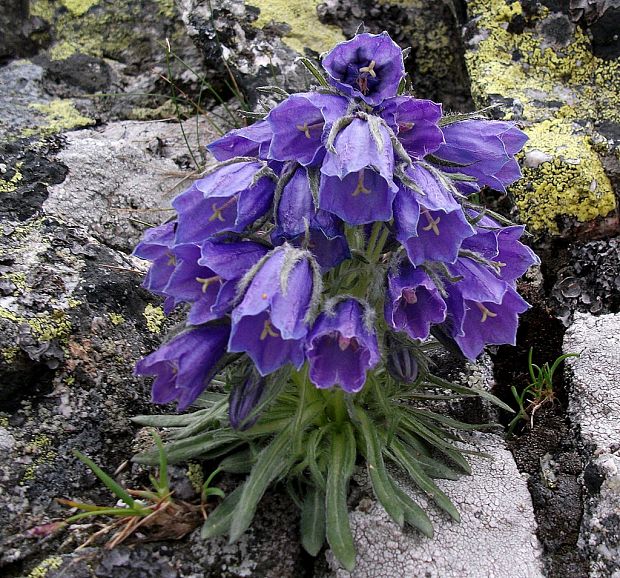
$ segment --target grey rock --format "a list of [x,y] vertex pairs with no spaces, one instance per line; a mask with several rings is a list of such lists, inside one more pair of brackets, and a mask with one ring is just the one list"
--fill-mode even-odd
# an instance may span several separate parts
[[620,381],[620,314],[613,314],[596,317],[578,312],[564,339],[564,352],[579,352],[580,356],[567,362],[570,385],[569,414],[583,444],[583,457],[587,464],[584,471],[584,485],[587,491],[580,536],[580,546],[587,554],[590,565],[590,577],[595,578],[620,575],[620,391],[617,386]]
[[448,495],[462,515],[460,524],[450,521],[433,507],[428,499],[404,480],[400,480],[402,489],[428,511],[435,528],[435,536],[430,540],[410,530],[402,531],[393,523],[380,505],[373,503],[369,508],[366,502],[350,515],[355,544],[358,552],[356,569],[350,573],[338,567],[330,552],[328,557],[333,573],[328,575],[340,578],[406,578],[478,578],[484,576],[514,578],[538,578],[543,576],[540,546],[536,537],[536,525],[530,497],[525,480],[520,476],[513,459],[502,438],[493,434],[473,434],[470,439],[474,449],[489,453],[492,458],[471,457],[473,475],[454,481],[438,480],[438,484]]
[[68,168],[68,174],[63,182],[49,188],[49,195],[43,206],[45,211],[88,227],[89,231],[108,246],[130,252],[142,236],[146,223],[159,224],[170,216],[170,201],[177,193],[186,188],[197,175],[187,168],[193,163],[190,152],[203,164],[204,158],[204,145],[217,137],[204,118],[186,120],[184,125],[189,148],[186,144],[179,123],[126,121],[110,124],[100,131],[84,130],[66,134],[67,146],[57,156],[57,160]]

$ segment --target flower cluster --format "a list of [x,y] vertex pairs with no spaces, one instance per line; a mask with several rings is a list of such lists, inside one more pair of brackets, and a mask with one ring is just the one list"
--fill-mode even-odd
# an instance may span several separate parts
[[[340,387],[350,394],[362,390],[370,370],[399,361],[390,350],[391,336],[401,334],[414,346],[434,335],[460,349],[464,356],[474,360],[487,344],[514,343],[518,317],[529,306],[516,292],[516,281],[538,258],[520,240],[524,227],[502,225],[471,200],[483,186],[502,191],[521,175],[514,157],[527,137],[511,123],[472,117],[444,117],[441,104],[401,94],[405,76],[402,51],[386,34],[363,34],[336,46],[321,62],[326,74],[324,86],[314,91],[289,95],[256,124],[232,131],[207,147],[219,163],[173,201],[177,219],[148,231],[134,254],[153,262],[143,286],[164,297],[166,312],[183,302],[189,306],[186,329],[138,364],[137,373],[156,376],[152,400],[162,403],[177,400],[181,410],[198,397],[216,373],[231,363],[251,364],[257,373],[250,380],[253,403],[260,397],[262,378],[289,364],[298,369],[307,363],[309,379],[318,388]],[[409,364],[406,371],[415,376],[417,369]],[[237,390],[234,407],[241,407]]]

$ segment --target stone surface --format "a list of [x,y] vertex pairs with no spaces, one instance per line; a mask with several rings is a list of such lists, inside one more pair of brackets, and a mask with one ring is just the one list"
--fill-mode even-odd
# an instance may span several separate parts
[[390,519],[381,506],[376,503],[365,503],[350,515],[358,555],[356,569],[350,573],[338,567],[329,553],[328,555],[334,571],[329,576],[360,578],[374,577],[471,578],[498,576],[526,578],[538,578],[544,576],[532,505],[525,480],[521,478],[513,460],[501,437],[491,434],[474,434],[471,438],[474,449],[490,454],[490,459],[471,457],[473,475],[456,481],[439,480],[438,484],[448,495],[461,513],[462,519],[460,523],[449,521],[446,516],[435,509],[426,497],[403,481],[401,487],[423,507],[428,510],[435,527],[435,536],[429,540],[410,530],[402,531]]
[[576,428],[583,444],[583,455],[586,465],[584,472],[584,484],[587,496],[581,530],[580,545],[587,553],[590,563],[590,577],[595,578],[620,575],[620,387],[620,314],[612,314],[595,317],[588,314],[577,313],[565,336],[564,352],[581,352],[579,357],[568,360],[568,377],[571,383],[569,410],[572,423]]
[[523,179],[511,188],[520,218],[534,232],[568,235],[580,223],[612,215],[616,202],[610,176],[617,171],[616,142],[604,134],[605,122],[616,126],[620,121],[616,88],[620,77],[620,64],[617,60],[605,60],[594,53],[587,31],[576,25],[561,10],[562,2],[503,1],[467,0],[468,21],[465,30],[466,61],[471,79],[472,94],[477,106],[498,105],[496,116],[521,122],[530,139],[524,150],[526,162]]
[[190,119],[183,124],[188,143],[184,140],[181,125],[174,123],[128,121],[111,123],[100,131],[85,130],[68,133],[66,145],[55,158],[69,170],[64,181],[49,188],[48,198],[43,205],[45,212],[86,226],[92,234],[110,247],[131,252],[141,237],[147,223],[160,224],[170,215],[170,201],[179,192],[185,189],[196,175],[188,168],[193,165],[192,154],[202,166],[206,166],[204,145],[217,137],[204,117],[197,121]]

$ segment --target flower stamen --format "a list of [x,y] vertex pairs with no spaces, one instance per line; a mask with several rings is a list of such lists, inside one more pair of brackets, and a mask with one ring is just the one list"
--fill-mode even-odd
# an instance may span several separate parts
[[202,285],[202,293],[206,293],[208,289],[209,286],[213,283],[220,280],[222,278],[219,276],[213,276],[215,277],[206,278],[202,278],[196,277],[195,280]]
[[376,64],[375,60],[371,60],[368,66],[363,67],[359,69],[360,74],[361,73],[367,73],[374,78],[377,76],[375,70],[374,72],[374,68]]
[[481,323],[484,323],[487,319],[488,317],[492,318],[497,317],[497,313],[495,313],[491,311],[481,303],[476,303],[477,307],[478,307],[482,314]]
[[168,258],[167,265],[170,266],[176,266],[176,258],[174,254],[170,252],[168,254]]
[[311,130],[323,127],[323,123],[317,123],[309,125],[306,121],[303,125],[300,124],[296,125],[296,129],[304,133],[304,134],[307,139],[311,139],[312,138],[310,132]]
[[267,338],[267,336],[275,337],[279,337],[279,333],[273,329],[272,330],[271,320],[267,318],[264,322],[264,326],[260,336],[260,340],[263,341]]
[[402,291],[402,295],[407,303],[411,305],[417,303],[417,297],[415,289],[411,288],[404,288]]
[[432,230],[437,237],[440,233],[438,226],[437,226],[442,218],[438,217],[434,220],[428,209],[423,209],[422,211],[425,215],[429,225],[422,227],[422,231],[427,231]]
[[357,185],[355,190],[353,191],[352,196],[357,196],[361,193],[366,194],[370,194],[371,190],[366,188],[364,184],[364,172],[363,170],[359,172]]
[[238,195],[234,195],[218,208],[216,203],[213,203],[212,206],[213,215],[209,219],[209,223],[217,219],[221,222],[225,222],[225,218],[222,214],[222,212],[236,201]]

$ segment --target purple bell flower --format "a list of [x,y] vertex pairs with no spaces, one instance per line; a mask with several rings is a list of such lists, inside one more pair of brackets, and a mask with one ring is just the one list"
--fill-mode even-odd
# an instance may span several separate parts
[[[142,240],[135,248],[133,254],[138,257],[152,262],[142,286],[157,295],[168,297],[164,291],[176,266],[176,258],[173,251],[176,222],[170,222],[149,229],[145,232]],[[164,311],[168,314],[175,304],[175,299],[167,298],[164,304]]]
[[239,384],[233,387],[229,396],[229,421],[232,428],[239,431],[246,431],[255,424],[259,417],[258,414],[248,421],[248,418],[254,409],[260,402],[265,389],[266,382],[263,377],[252,375]]
[[392,217],[392,203],[398,187],[393,181],[394,155],[388,132],[385,127],[378,127],[381,144],[376,141],[371,132],[369,124],[366,120],[356,118],[336,136],[334,144],[335,152],[327,152],[321,168],[322,173],[319,194],[319,207],[333,213],[349,224],[363,224],[378,221],[389,221]]
[[446,316],[446,305],[434,283],[423,270],[415,268],[409,265],[405,265],[395,274],[388,274],[388,287],[385,305],[385,318],[389,325],[396,330],[405,332],[410,338],[423,340],[429,337],[431,325],[443,322]]
[[193,328],[178,335],[155,351],[138,362],[135,371],[136,375],[156,375],[152,388],[152,402],[157,403],[166,403],[176,400],[178,404],[178,411],[183,411],[202,393],[212,379],[225,352],[230,330],[229,325],[212,325]]
[[197,181],[186,191],[175,198],[172,204],[178,213],[178,224],[175,241],[177,244],[186,243],[200,243],[217,233],[224,231],[240,232],[264,214],[271,204],[275,187],[274,181],[267,176],[260,177],[255,183],[257,172],[264,167],[260,161],[234,163],[219,167],[216,171]]
[[376,366],[380,359],[380,355],[376,336],[373,330],[369,329],[365,324],[363,307],[357,300],[348,299],[337,304],[332,315],[324,312],[318,317],[306,341],[306,355],[308,360],[310,380],[319,388],[328,388],[338,385],[347,392],[352,393],[360,391],[365,383],[367,371]]
[[380,115],[390,126],[409,155],[414,159],[421,159],[428,154],[434,153],[444,142],[442,130],[438,126],[438,122],[442,116],[442,106],[429,100],[424,100],[406,96],[398,96],[384,101],[378,111]]
[[218,161],[225,161],[235,157],[257,157],[261,159],[266,159],[273,134],[270,125],[265,119],[246,127],[229,131],[226,135],[207,145],[207,148]]
[[266,120],[273,131],[273,137],[269,151],[269,158],[280,161],[294,160],[305,166],[316,163],[324,150],[323,143],[323,137],[336,119],[345,115],[348,104],[348,100],[340,96],[316,93],[301,93],[292,95],[273,109],[269,114]]
[[377,105],[387,98],[396,96],[399,85],[405,73],[402,51],[386,32],[376,35],[365,33],[359,34],[349,41],[340,43],[323,58],[322,65],[328,75],[328,82],[349,96],[355,98],[360,98],[370,105]]
[[495,260],[501,264],[500,275],[502,279],[508,282],[512,282],[520,277],[533,265],[540,264],[540,260],[536,254],[527,246],[520,242],[519,239],[523,233],[525,228],[524,226],[511,226],[498,229],[495,233],[497,238],[498,248],[498,254]]
[[306,317],[310,305],[313,289],[313,271],[308,259],[303,252],[286,245],[275,249],[266,260],[250,282],[242,300],[232,312],[232,329],[228,348],[232,352],[246,352],[254,362],[261,375],[267,375],[287,363],[292,363],[296,368],[300,368],[304,361],[303,348],[303,340],[307,333]]
[[514,158],[515,154],[521,150],[528,137],[511,122],[482,120],[466,120],[446,125],[442,128],[445,142],[434,154],[439,159],[462,165],[457,167],[442,167],[443,171],[462,173],[476,178],[478,187],[486,186],[505,193],[506,187],[520,178],[521,174],[518,164]]

